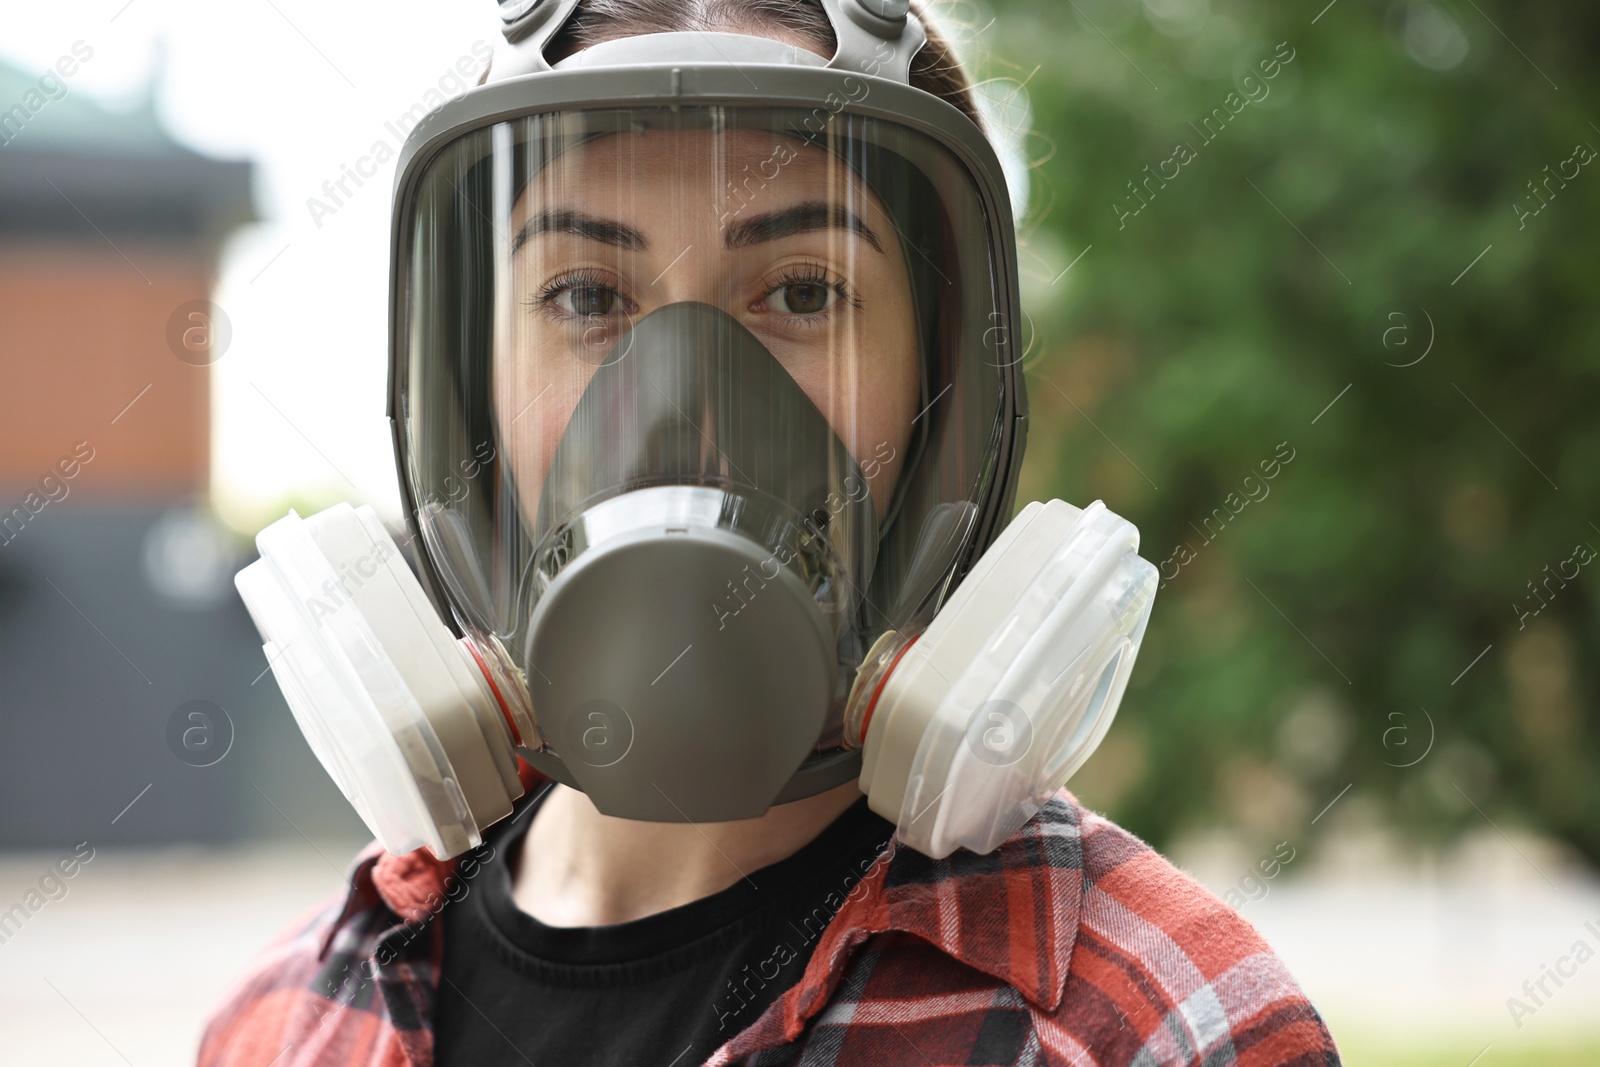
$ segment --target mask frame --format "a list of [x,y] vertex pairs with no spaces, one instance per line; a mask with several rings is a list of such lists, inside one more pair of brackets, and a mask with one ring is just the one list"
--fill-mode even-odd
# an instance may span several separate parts
[[[1014,224],[1001,163],[983,131],[952,104],[899,81],[822,64],[821,56],[783,63],[775,50],[802,51],[767,38],[727,34],[657,34],[627,38],[580,52],[553,70],[543,63],[542,44],[557,27],[547,24],[539,37],[531,70],[480,86],[429,115],[410,133],[398,157],[392,208],[388,407],[406,524],[423,588],[452,632],[463,638],[467,633],[421,533],[405,423],[405,390],[410,374],[406,335],[413,256],[407,233],[423,176],[431,162],[458,137],[499,123],[547,111],[695,106],[752,106],[812,109],[823,119],[842,114],[889,121],[932,138],[964,168],[987,222],[996,302],[987,334],[1000,380],[988,471],[980,507],[945,573],[933,585],[924,613],[933,614],[1010,519],[1026,437],[1027,406],[1016,327],[1020,319]],[[810,755],[773,803],[797,799],[847,781],[859,773],[862,753],[854,749]],[[693,53],[692,38],[703,38],[720,61],[638,63],[635,57],[666,37]],[[517,753],[556,780],[575,785],[558,756],[521,747]],[[751,62],[728,61],[729,42],[750,42]],[[862,37],[840,32],[841,56],[852,39],[858,59]],[[912,18],[903,32],[920,45],[921,27]],[[831,13],[838,14],[841,0],[827,0]],[[565,65],[587,57],[591,65]],[[571,11],[571,0],[553,5]]]

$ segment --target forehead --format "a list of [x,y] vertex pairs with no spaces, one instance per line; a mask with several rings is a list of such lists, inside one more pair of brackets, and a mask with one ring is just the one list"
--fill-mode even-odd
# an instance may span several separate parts
[[703,129],[675,130],[649,129],[606,134],[567,148],[543,167],[518,198],[519,210],[532,198],[578,193],[586,199],[627,199],[635,202],[643,193],[658,199],[654,203],[663,210],[674,205],[677,191],[685,191],[707,206],[727,200],[744,201],[756,195],[792,200],[822,199],[863,203],[882,210],[876,197],[849,165],[833,152],[797,137],[768,130],[734,128],[718,131]]

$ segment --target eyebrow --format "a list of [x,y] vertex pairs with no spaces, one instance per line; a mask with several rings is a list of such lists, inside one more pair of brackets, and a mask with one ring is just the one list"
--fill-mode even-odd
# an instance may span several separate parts
[[570,209],[543,210],[524,224],[512,243],[512,252],[516,252],[533,237],[545,233],[566,233],[633,251],[641,251],[648,248],[648,241],[640,230],[616,221],[601,218]]
[[858,216],[841,206],[820,201],[811,201],[744,221],[731,227],[726,238],[727,248],[738,248],[776,239],[819,230],[836,228],[849,230],[858,234],[881,253],[882,245],[874,231]]
[[[884,250],[878,236],[860,217],[839,205],[813,201],[739,222],[729,230],[725,242],[728,248],[741,248],[789,236],[833,228],[844,229],[858,234],[880,253]],[[513,241],[512,252],[516,252],[535,236],[546,233],[564,233],[634,251],[647,250],[648,241],[642,232],[631,226],[571,209],[544,210],[525,223]]]

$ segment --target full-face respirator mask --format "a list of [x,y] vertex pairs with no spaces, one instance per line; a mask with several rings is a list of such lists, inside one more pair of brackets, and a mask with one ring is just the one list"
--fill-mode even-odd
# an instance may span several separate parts
[[257,536],[261,558],[236,577],[279,683],[314,752],[389,852],[463,853],[522,796],[518,758],[618,817],[675,823],[747,819],[854,779],[907,844],[937,859],[959,846],[986,853],[1014,834],[1090,755],[1113,719],[1144,633],[1158,581],[1132,526],[1103,507],[1032,502],[1010,519],[1026,428],[1012,215],[999,160],[980,129],[954,106],[909,85],[908,70],[926,32],[903,0],[823,0],[839,44],[833,59],[768,38],[724,33],[657,33],[595,44],[550,67],[544,48],[571,16],[576,0],[501,2],[509,51],[486,83],[427,117],[400,152],[393,216],[390,409],[415,574],[371,509],[341,505],[305,519],[292,513]]

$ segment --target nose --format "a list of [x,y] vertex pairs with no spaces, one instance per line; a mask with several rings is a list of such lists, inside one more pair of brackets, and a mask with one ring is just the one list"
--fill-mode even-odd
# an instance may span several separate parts
[[649,310],[676,303],[691,302],[710,304],[734,315],[741,309],[730,307],[732,284],[724,257],[708,250],[705,236],[696,234],[697,238],[685,238],[666,244],[668,249],[677,249],[652,277],[646,289],[649,300]]

